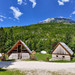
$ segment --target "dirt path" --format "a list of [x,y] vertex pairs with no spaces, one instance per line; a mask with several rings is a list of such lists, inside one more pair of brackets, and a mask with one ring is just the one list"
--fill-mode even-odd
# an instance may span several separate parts
[[57,63],[47,62],[33,61],[17,61],[13,62],[8,61],[4,62],[0,62],[0,67],[4,68],[11,69],[15,68],[21,70],[39,70],[52,71],[52,72],[55,71],[63,72],[74,73],[75,75],[75,63]]

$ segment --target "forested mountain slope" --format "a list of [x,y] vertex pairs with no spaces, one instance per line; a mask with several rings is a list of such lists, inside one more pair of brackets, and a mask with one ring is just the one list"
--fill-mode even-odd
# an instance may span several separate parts
[[54,43],[57,43],[61,41],[61,42],[65,42],[72,50],[75,50],[75,24],[70,24],[54,23],[46,23],[42,24],[38,24],[26,26],[24,27],[25,26],[21,27],[23,26],[16,27],[12,27],[0,28],[0,52],[7,52],[18,40],[21,40],[26,43],[28,47],[32,50],[41,51],[41,50],[45,50],[49,52],[52,50],[52,45],[53,47]]

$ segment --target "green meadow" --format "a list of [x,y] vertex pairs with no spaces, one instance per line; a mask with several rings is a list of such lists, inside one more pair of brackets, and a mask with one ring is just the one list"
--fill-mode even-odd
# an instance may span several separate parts
[[17,70],[8,70],[0,68],[0,75],[24,75],[21,71]]

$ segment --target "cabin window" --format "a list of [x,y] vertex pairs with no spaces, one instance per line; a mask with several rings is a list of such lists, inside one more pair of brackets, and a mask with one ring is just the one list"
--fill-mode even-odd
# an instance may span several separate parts
[[58,57],[58,55],[55,56]]
[[62,58],[65,58],[65,56],[62,56]]

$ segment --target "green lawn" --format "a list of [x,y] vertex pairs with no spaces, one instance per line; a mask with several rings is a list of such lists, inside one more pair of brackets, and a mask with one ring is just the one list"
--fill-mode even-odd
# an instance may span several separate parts
[[37,59],[36,60],[26,59],[22,59],[23,61],[27,60],[25,61],[47,61],[46,58],[49,57],[49,59],[53,56],[50,54],[46,54],[36,53],[35,55]]
[[1,69],[0,67],[0,75],[26,75],[24,74],[18,70],[11,70]]
[[42,70],[30,70],[20,71],[15,69],[13,70],[14,69],[10,70],[2,69],[0,67],[0,75],[75,75],[72,73],[67,72],[63,71],[65,72],[61,71],[57,71],[56,73],[56,71],[52,71]]
[[[50,60],[52,58],[52,54],[44,54],[36,53],[35,56],[37,57],[37,61],[47,61],[46,59],[48,56]],[[61,63],[66,62],[64,63],[71,62],[75,62],[75,58],[74,58],[70,61],[63,60],[51,61],[48,62],[56,62],[60,63],[61,61]]]
[[49,57],[49,59],[53,56],[50,54],[44,54],[36,53],[35,56],[37,57],[37,61],[47,61],[46,58]]

